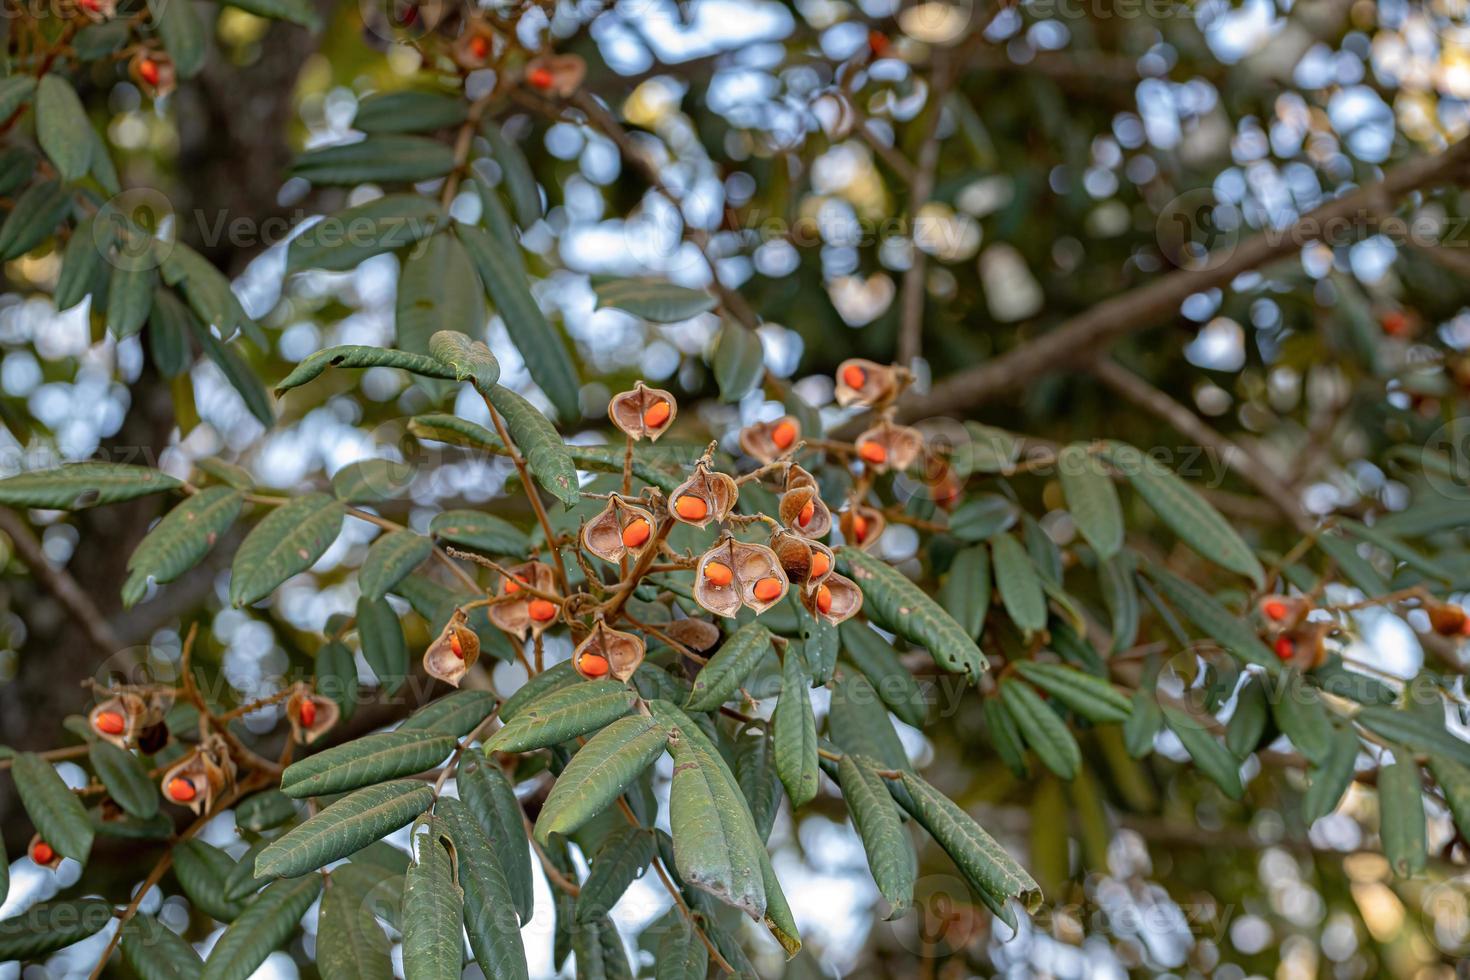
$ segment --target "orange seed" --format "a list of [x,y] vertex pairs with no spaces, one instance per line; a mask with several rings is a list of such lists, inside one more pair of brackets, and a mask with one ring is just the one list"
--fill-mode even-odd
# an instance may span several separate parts
[[460,639],[456,633],[451,632],[449,636],[449,645],[452,653],[458,658],[463,660],[465,656]]
[[489,42],[484,36],[474,36],[469,43],[469,49],[472,55],[478,59],[483,59],[488,55],[490,47]]
[[753,588],[753,594],[756,599],[762,602],[768,602],[773,600],[781,594],[782,588],[780,580],[774,577],[766,577],[757,581]]
[[606,675],[609,669],[608,661],[601,655],[589,653],[584,653],[579,661],[579,667],[582,673],[591,677],[600,677]]
[[535,621],[544,623],[554,619],[557,613],[557,606],[547,599],[535,599],[530,604],[528,610],[530,617]]
[[527,584],[524,578],[518,576],[514,580],[508,579],[503,583],[502,593],[506,595],[514,594],[520,590],[521,585]]
[[825,584],[818,588],[815,601],[818,610],[824,614],[830,612],[832,604],[832,596],[829,589]]
[[40,865],[46,865],[51,863],[55,857],[55,851],[50,845],[43,841],[38,841],[33,847],[30,855],[33,861]]
[[646,427],[653,429],[663,426],[671,416],[671,407],[668,402],[662,399],[658,399],[643,412],[643,421]]
[[842,371],[842,380],[844,384],[853,389],[861,389],[866,382],[866,372],[860,367],[856,365],[850,365]]
[[857,543],[862,543],[867,539],[869,521],[860,514],[854,514],[852,524],[855,539]]
[[301,724],[309,728],[313,726],[316,720],[317,714],[317,706],[310,700],[304,700],[300,705],[299,714]]
[[531,85],[539,89],[545,90],[550,88],[554,80],[552,73],[547,69],[543,67],[537,67],[528,72],[527,79]]
[[171,800],[183,803],[187,803],[193,801],[197,795],[195,787],[191,781],[183,777],[176,777],[168,783],[167,793]]
[[797,518],[799,525],[804,527],[808,525],[814,517],[815,511],[815,504],[813,500],[808,500],[805,505],[801,508]]
[[797,433],[796,427],[791,421],[782,421],[771,431],[771,440],[777,448],[784,450],[794,443]]
[[149,86],[155,86],[159,83],[160,75],[159,68],[157,63],[150,59],[145,59],[139,63],[138,69],[139,75]]
[[96,728],[104,734],[115,736],[122,734],[126,728],[126,721],[120,713],[108,711],[98,714],[95,721]]
[[675,501],[675,510],[678,516],[689,521],[703,520],[708,514],[709,510],[707,503],[700,498],[686,493]]
[[719,562],[711,561],[706,564],[703,571],[703,575],[712,585],[724,587],[730,584],[733,579],[732,570],[726,565]]
[[865,462],[875,465],[881,465],[886,461],[887,455],[885,448],[879,443],[874,441],[869,441],[858,447],[858,454]]
[[1276,655],[1282,660],[1289,660],[1294,655],[1295,647],[1293,640],[1288,636],[1281,636],[1275,641],[1274,648]]
[[813,551],[811,564],[810,577],[815,578],[822,576],[830,569],[830,562],[825,553],[818,551]]
[[642,518],[636,518],[625,527],[622,533],[622,540],[625,546],[632,548],[636,548],[647,542],[651,534],[651,529],[648,521]]
[[1280,621],[1286,618],[1288,611],[1286,604],[1278,600],[1273,600],[1266,603],[1263,608],[1266,615],[1271,619],[1275,621]]

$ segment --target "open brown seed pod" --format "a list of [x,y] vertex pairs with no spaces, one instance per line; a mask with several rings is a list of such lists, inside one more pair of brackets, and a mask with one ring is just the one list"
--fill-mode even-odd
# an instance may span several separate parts
[[717,626],[705,620],[696,618],[685,618],[672,621],[660,627],[661,631],[684,647],[697,653],[703,653],[713,648],[720,640],[721,632]]
[[695,598],[705,608],[721,616],[733,617],[743,604],[760,614],[785,597],[789,582],[774,551],[763,545],[744,543],[725,535],[717,544],[701,556],[695,574]]
[[665,390],[647,387],[642,381],[638,381],[632,390],[615,395],[609,402],[609,417],[615,426],[635,440],[645,438],[655,441],[671,428],[677,414],[677,402],[672,394]]
[[675,489],[669,498],[668,509],[671,515],[684,523],[703,528],[712,521],[719,522],[724,520],[733,508],[738,498],[738,487],[733,478],[726,474],[710,470],[705,462],[701,461],[696,464],[694,474]]
[[172,60],[164,52],[140,48],[129,61],[128,70],[131,77],[141,88],[155,98],[163,97],[171,93],[176,87],[176,71]]
[[235,768],[222,738],[216,734],[205,739],[198,748],[165,772],[159,784],[166,801],[188,808],[197,815],[207,811],[215,798],[223,792],[234,780]]
[[1470,621],[1464,608],[1458,605],[1449,603],[1433,603],[1428,606],[1427,611],[1431,627],[1436,634],[1447,637],[1457,637],[1463,635]]
[[480,651],[478,635],[468,626],[468,615],[461,609],[456,609],[449,621],[426,650],[423,659],[424,670],[431,676],[457,687],[464,676],[478,658]]
[[1283,632],[1293,630],[1303,621],[1311,610],[1311,605],[1305,597],[1279,594],[1271,594],[1262,597],[1257,604],[1259,615],[1268,635],[1274,636]]
[[1322,665],[1327,657],[1326,637],[1333,630],[1333,625],[1325,621],[1313,622],[1309,621],[1288,632],[1284,632],[1277,636],[1272,646],[1280,659],[1303,671],[1311,670]]
[[292,731],[293,740],[301,744],[311,744],[336,725],[340,715],[339,706],[331,699],[315,694],[303,684],[298,684],[286,704],[286,715]]
[[650,511],[631,503],[615,493],[601,512],[583,527],[582,542],[586,550],[610,563],[616,563],[629,555],[637,557],[655,541],[655,517]]
[[855,583],[843,576],[833,572],[811,592],[801,594],[802,602],[812,614],[835,625],[849,619],[861,609],[863,602],[862,592]]
[[790,582],[801,590],[804,596],[812,593],[833,571],[835,560],[833,553],[825,544],[782,530],[772,535],[771,546]]
[[864,550],[870,550],[881,536],[886,527],[886,519],[880,510],[860,504],[848,508],[839,514],[839,526],[845,541]]
[[813,539],[824,537],[830,532],[832,523],[831,512],[821,499],[816,487],[800,486],[785,492],[780,499],[778,514],[781,522],[798,534]]
[[805,487],[819,490],[819,484],[816,478],[808,471],[800,466],[793,464],[787,468],[784,483],[784,490],[788,492],[794,489]]
[[578,673],[586,679],[597,680],[610,675],[620,681],[627,681],[642,663],[646,650],[644,641],[634,634],[609,628],[600,618],[595,623],[590,634],[574,649],[573,664]]
[[495,51],[495,36],[493,30],[487,25],[478,21],[472,20],[466,23],[466,29],[455,42],[451,54],[454,61],[462,67],[471,70],[486,66]]
[[27,854],[33,863],[39,866],[54,870],[59,867],[63,857],[37,833],[31,839],[27,848]]
[[555,603],[522,592],[521,585],[528,585],[542,593],[555,594],[555,576],[551,566],[533,560],[509,569],[515,579],[502,581],[498,594],[515,598],[497,601],[488,607],[487,615],[495,626],[524,640],[528,632],[534,630],[538,634],[556,621],[559,609]]
[[134,744],[137,734],[146,721],[147,707],[142,696],[129,692],[124,692],[113,696],[95,706],[88,715],[89,726],[99,737],[121,748],[127,748]]
[[557,55],[551,54],[536,58],[527,63],[524,76],[534,88],[552,93],[566,99],[577,91],[586,75],[586,63],[580,56],[569,54]]
[[774,421],[755,424],[742,429],[739,435],[739,444],[744,452],[763,463],[769,463],[789,450],[801,439],[801,427],[797,418],[788,415]]
[[860,405],[870,407],[880,407],[892,401],[899,394],[900,387],[895,369],[866,359],[856,358],[843,361],[838,367],[835,376],[836,382],[834,396],[840,406]]
[[855,443],[858,457],[870,470],[879,473],[892,469],[900,471],[907,470],[918,458],[924,447],[923,435],[916,429],[883,421],[859,435]]

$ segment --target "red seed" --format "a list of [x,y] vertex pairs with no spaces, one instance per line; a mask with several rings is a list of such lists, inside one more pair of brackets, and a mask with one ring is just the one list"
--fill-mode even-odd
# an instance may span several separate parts
[[824,614],[830,612],[832,604],[832,596],[829,589],[826,585],[821,585],[817,590],[815,602],[819,611]]
[[585,675],[591,677],[602,677],[608,673],[609,667],[607,660],[601,655],[589,653],[584,653],[579,660],[578,665],[581,672]]
[[811,523],[815,513],[815,504],[813,500],[808,500],[805,505],[801,508],[797,519],[800,526],[805,527]]
[[778,449],[785,450],[795,442],[797,435],[797,428],[790,420],[784,420],[774,427],[771,433],[771,440]]
[[522,585],[528,584],[523,577],[518,576],[513,580],[509,579],[505,580],[502,590],[502,594],[509,595],[519,592]]
[[462,661],[465,657],[461,641],[456,633],[451,632],[449,636],[449,645],[452,653]]
[[1391,336],[1399,336],[1406,332],[1409,324],[1408,317],[1401,311],[1394,310],[1383,314],[1381,324],[1385,332]]
[[108,711],[100,713],[96,716],[95,726],[98,731],[104,734],[114,736],[122,735],[126,728],[126,721],[120,713]]
[[150,59],[145,59],[139,63],[138,70],[140,78],[151,86],[156,86],[160,78],[160,71],[157,63]]
[[477,35],[470,40],[469,45],[469,49],[472,55],[477,59],[483,59],[488,55],[490,48],[489,41],[483,36]]
[[866,539],[868,534],[869,524],[868,520],[860,514],[854,514],[852,522],[854,537],[857,543],[862,544]]
[[549,600],[541,599],[535,599],[530,603],[528,611],[531,618],[537,622],[544,623],[554,619],[557,613],[557,606]]
[[846,386],[853,389],[861,389],[866,382],[866,373],[859,365],[850,365],[843,369],[841,379]]
[[314,702],[310,700],[303,700],[300,705],[299,712],[300,723],[304,726],[308,728],[312,727],[315,723],[317,716],[317,708]]
[[817,578],[825,574],[831,567],[830,562],[825,552],[813,551],[811,565],[810,578]]
[[1288,660],[1293,657],[1295,650],[1295,645],[1293,640],[1288,636],[1281,636],[1275,641],[1274,648],[1276,655],[1282,660]]
[[648,521],[642,518],[636,518],[625,527],[622,533],[622,541],[627,548],[637,548],[649,540],[651,533],[651,529]]
[[875,57],[883,57],[887,51],[890,45],[888,37],[879,31],[874,30],[869,32],[869,38],[868,38],[870,50]]
[[678,516],[688,521],[697,521],[702,520],[708,515],[709,509],[707,504],[703,499],[686,493],[675,500],[675,511]]
[[881,465],[886,461],[887,453],[884,447],[876,441],[869,441],[858,447],[858,455],[866,462],[873,465]]
[[197,793],[193,783],[184,777],[176,777],[168,782],[167,795],[176,802],[185,803],[193,801],[196,797]]
[[671,405],[665,400],[659,399],[649,406],[643,413],[643,421],[646,428],[656,429],[666,424],[672,413]]
[[1271,619],[1275,621],[1281,621],[1285,619],[1288,613],[1288,609],[1285,603],[1279,600],[1272,600],[1265,603],[1263,608],[1266,615]]
[[49,865],[55,858],[55,851],[50,845],[43,841],[38,841],[33,846],[30,855],[33,861],[39,865]]
[[550,89],[554,81],[551,71],[544,67],[537,67],[528,72],[527,79],[532,86],[542,90],[546,90]]
[[704,565],[703,575],[713,585],[722,587],[727,586],[733,581],[733,572],[727,565],[712,560]]
[[772,577],[767,577],[757,581],[753,588],[753,594],[756,599],[762,602],[769,602],[777,598],[782,593],[782,585],[779,579]]

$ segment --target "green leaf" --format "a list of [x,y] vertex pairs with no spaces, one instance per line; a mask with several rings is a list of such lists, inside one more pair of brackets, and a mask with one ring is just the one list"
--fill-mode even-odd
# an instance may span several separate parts
[[1430,755],[1428,763],[1431,774],[1443,793],[1456,826],[1465,835],[1470,825],[1470,768],[1440,756]]
[[[104,249],[111,246],[110,232],[104,223],[92,216],[79,221],[74,228],[64,251],[61,270],[52,298],[58,310],[68,310],[75,306],[95,290],[99,280],[107,276],[109,268]],[[4,241],[4,230],[0,227],[0,244]]]
[[654,959],[654,980],[706,980],[709,969],[709,954],[704,944],[694,933],[687,919],[675,909],[671,909],[669,915],[659,923],[660,937]]
[[147,0],[149,13],[180,78],[191,78],[202,68],[207,52],[207,31],[193,3],[168,0]]
[[1172,574],[1159,565],[1149,565],[1147,573],[1162,594],[1183,615],[1208,636],[1220,643],[1223,648],[1246,662],[1262,666],[1270,674],[1278,674],[1282,668],[1279,659],[1262,643],[1248,619],[1231,612],[1193,583]]
[[430,92],[406,90],[371,94],[360,100],[352,127],[365,133],[406,133],[427,132],[458,125],[466,119],[468,107],[462,99]]
[[224,880],[224,897],[231,901],[241,901],[248,900],[270,882],[272,876],[257,876],[255,872],[256,862],[261,852],[273,842],[263,838],[254,842],[235,864]]
[[214,335],[211,330],[194,319],[188,322],[205,354],[220,370],[230,384],[241,396],[251,414],[267,428],[274,423],[274,412],[270,397],[255,371],[233,345],[222,341]]
[[193,365],[194,356],[189,337],[198,328],[192,325],[193,314],[171,290],[160,287],[155,292],[148,325],[149,355],[160,374],[169,379],[178,378]]
[[202,972],[203,961],[190,943],[151,916],[137,914],[122,927],[121,950],[132,970],[143,980],[196,980]]
[[1384,551],[1407,566],[1423,575],[1448,583],[1454,582],[1457,577],[1454,572],[1418,551],[1393,535],[1343,516],[1335,522],[1343,531]]
[[716,298],[707,292],[677,285],[668,281],[644,278],[624,278],[600,282],[594,285],[598,308],[615,308],[652,322],[661,323],[673,323],[690,319],[700,314],[714,310],[718,304]]
[[463,892],[454,882],[450,856],[437,835],[421,822],[410,832],[416,859],[407,872],[403,901],[403,965],[405,980],[460,980],[463,961]]
[[1011,528],[1017,522],[1018,510],[1011,500],[998,494],[985,493],[976,495],[959,506],[950,518],[949,527],[950,533],[964,542],[975,543],[984,541]]
[[1228,521],[1177,475],[1134,447],[1118,442],[1109,442],[1104,453],[1105,459],[1125,476],[1136,491],[1175,534],[1199,554],[1222,567],[1248,577],[1259,587],[1264,584],[1264,571],[1254,554]]
[[957,804],[916,775],[904,772],[901,780],[913,803],[906,808],[953,860],[977,895],[1004,921],[1013,922],[1015,917],[1005,905],[1006,901],[1013,898],[1021,902],[1028,912],[1035,912],[1042,900],[1041,891],[1029,874]]
[[356,185],[362,183],[417,183],[445,176],[455,167],[454,150],[444,142],[420,136],[402,135],[376,135],[359,142],[311,150],[298,156],[291,169],[292,174],[318,184]]
[[1061,703],[1088,720],[1101,724],[1124,722],[1132,711],[1130,699],[1103,679],[1065,665],[1024,660],[1017,660],[1012,664],[1017,673],[1034,686],[1048,693]]
[[[266,345],[256,325],[245,313],[231,286],[230,280],[199,253],[180,242],[172,242],[169,246],[161,267],[164,281],[182,292],[190,308],[206,326],[216,328],[221,338],[231,339],[237,330],[247,331],[258,348]],[[217,348],[226,346],[207,329],[197,332],[206,347],[212,342]]]
[[84,898],[76,900],[51,902],[34,905],[13,917],[0,921],[0,962],[37,960],[52,952],[69,946],[97,933],[114,920],[113,905],[99,898]]
[[961,549],[956,553],[938,594],[940,604],[972,639],[978,641],[982,634],[992,592],[989,551],[983,544]]
[[350,719],[355,712],[359,693],[359,677],[352,651],[340,642],[334,641],[326,644],[317,652],[315,663],[315,684],[317,693],[327,696],[337,704],[343,719]]
[[863,592],[869,616],[912,643],[926,647],[936,662],[946,670],[965,674],[971,683],[977,682],[981,673],[988,669],[988,663],[973,639],[944,609],[914,583],[877,557],[857,549],[845,546],[838,549],[838,554]]
[[64,181],[75,181],[88,174],[95,145],[91,125],[81,101],[71,83],[58,73],[45,73],[38,82],[35,103],[36,131],[39,144]]
[[8,260],[17,258],[53,236],[57,228],[72,207],[72,190],[56,181],[42,181],[28,188],[18,199],[0,227],[0,259]]
[[256,833],[279,826],[295,818],[298,808],[292,799],[277,790],[272,789],[253,794],[237,804],[234,811],[237,828],[243,831]]
[[505,135],[501,127],[488,117],[481,123],[481,131],[490,146],[493,157],[500,170],[519,225],[523,228],[529,228],[542,217],[541,196],[533,173],[528,162],[517,144]]
[[818,789],[818,762],[815,718],[809,697],[810,677],[793,651],[788,649],[782,665],[782,686],[773,715],[775,759],[777,773],[794,807],[801,807],[815,797]]
[[0,504],[17,507],[30,507],[63,510],[75,510],[123,501],[179,488],[180,481],[157,470],[129,464],[94,462],[68,463],[56,468],[26,472],[0,480]]
[[759,622],[751,622],[730,635],[695,677],[685,708],[692,711],[713,711],[733,697],[771,647],[771,632]]
[[1098,564],[1098,580],[1104,602],[1107,607],[1112,629],[1110,652],[1116,654],[1132,646],[1137,635],[1139,620],[1139,598],[1134,575],[1135,559],[1132,552],[1119,554]]
[[500,367],[490,350],[483,342],[473,340],[464,334],[453,330],[442,330],[430,335],[429,344],[430,354],[451,367],[459,381],[471,381],[480,394],[488,394],[500,377]]
[[548,692],[519,712],[485,743],[485,752],[521,752],[558,744],[602,728],[629,712],[638,698],[635,691],[612,679],[575,684]]
[[320,876],[309,875],[296,879],[275,882],[256,896],[237,919],[225,930],[211,950],[203,969],[202,980],[247,980],[267,957],[293,933],[301,919],[320,893],[322,881]]
[[1333,731],[1332,725],[1318,689],[1303,682],[1295,669],[1284,674],[1281,683],[1272,691],[1271,710],[1276,726],[1310,762],[1321,764],[1329,752]]
[[1420,753],[1437,754],[1463,765],[1470,765],[1470,745],[1445,729],[1443,719],[1438,717],[1431,719],[1424,714],[1395,709],[1380,705],[1364,705],[1355,717],[1356,722],[1376,735]]
[[[455,236],[446,231],[431,236],[411,249],[403,266],[397,288],[395,314],[397,345],[406,350],[431,354],[430,338],[438,330],[451,330],[466,334],[482,332],[488,319],[482,292],[474,283],[475,274],[468,254]],[[451,367],[457,379],[461,372]]]
[[132,607],[145,596],[149,579],[161,584],[172,582],[198,564],[238,517],[245,500],[240,492],[230,487],[216,486],[203,489],[174,508],[152,528],[135,549],[127,563],[128,575],[122,589],[124,607]]
[[[28,74],[17,74],[0,81],[0,119],[7,119],[34,95],[36,87],[36,79]],[[77,43],[81,41],[79,32]]]
[[614,831],[598,849],[591,865],[590,873],[582,885],[576,904],[576,917],[578,922],[586,922],[607,915],[633,882],[645,873],[656,856],[655,836],[644,828],[630,825]]
[[361,890],[350,887],[350,879],[343,879],[334,873],[320,905],[317,934],[316,963],[323,980],[393,980],[394,975],[391,958],[391,945]]
[[544,844],[553,832],[569,836],[610,805],[662,752],[669,736],[665,729],[647,716],[635,715],[614,721],[592,738],[576,753],[557,779],[535,824],[535,837]]
[[1015,720],[999,697],[988,697],[982,700],[983,711],[992,746],[1003,763],[1020,779],[1027,779],[1030,774],[1025,752],[1025,746]]
[[1014,719],[1024,739],[1044,765],[1059,777],[1069,780],[1075,777],[1081,762],[1080,748],[1071,732],[1060,718],[1034,690],[1024,683],[1007,678],[999,684],[1000,695],[1006,709]]
[[990,540],[995,580],[1005,609],[1017,628],[1028,637],[1045,629],[1047,620],[1047,603],[1041,580],[1031,559],[1018,540],[1008,534],[1000,534]]
[[1105,561],[1117,555],[1123,545],[1124,527],[1121,507],[1116,490],[1100,460],[1093,455],[1086,444],[1075,443],[1062,449],[1057,458],[1058,475],[1068,508],[1079,531],[1095,551],[1099,559]]
[[390,696],[401,687],[410,670],[407,646],[397,613],[385,599],[372,600],[364,596],[359,598],[356,609],[356,627],[362,654],[382,687]]
[[369,549],[359,572],[359,584],[364,599],[381,600],[401,580],[429,557],[433,550],[433,540],[410,530],[404,529],[390,532],[378,538]]
[[456,746],[456,737],[429,730],[400,730],[370,734],[330,748],[288,766],[281,776],[281,790],[296,799],[342,792],[431,769],[446,759]]
[[1412,761],[1398,761],[1379,768],[1377,786],[1380,814],[1380,834],[1385,855],[1397,877],[1409,877],[1423,873],[1427,865],[1425,814],[1418,765]]
[[321,25],[319,16],[307,0],[221,0],[224,5],[234,7],[264,18],[286,21],[304,27],[313,32],[320,30]]
[[577,674],[571,660],[566,660],[532,676],[505,701],[501,708],[500,717],[501,721],[507,724],[521,714],[524,709],[551,692],[565,689],[582,682],[582,678]]
[[581,500],[575,465],[562,439],[546,416],[518,394],[500,385],[495,385],[489,397],[494,409],[501,415],[510,436],[524,456],[531,472],[540,485],[569,508]]
[[288,274],[308,269],[321,269],[331,271],[351,271],[368,258],[409,246],[433,233],[444,220],[443,213],[436,200],[415,194],[387,195],[324,217],[293,237],[289,245],[286,270]]
[[301,361],[275,388],[277,394],[308,383],[332,367],[359,368],[384,367],[398,368],[423,377],[451,380],[455,378],[453,369],[427,354],[358,345],[343,345],[318,351]]
[[775,769],[773,741],[767,731],[752,727],[735,740],[734,755],[734,772],[739,786],[750,810],[759,836],[762,841],[768,840],[780,805],[781,785]]
[[500,243],[484,230],[472,226],[458,225],[456,231],[502,319],[512,342],[521,354],[531,378],[545,393],[564,422],[574,422],[581,417],[577,373],[560,334],[548,322],[530,291],[525,268],[514,243]]
[[157,279],[157,272],[150,265],[138,267],[129,263],[119,265],[113,272],[108,294],[107,313],[107,328],[117,340],[132,336],[141,330],[151,310]]
[[412,714],[399,725],[396,731],[422,731],[462,738],[478,727],[495,710],[496,697],[489,692],[465,689],[454,692],[430,703]]
[[402,497],[416,474],[416,466],[380,457],[373,457],[354,462],[342,467],[333,474],[331,483],[334,496],[345,503],[376,503]]
[[462,753],[456,777],[460,798],[473,814],[505,873],[517,913],[522,923],[528,923],[533,913],[534,880],[532,874],[530,851],[523,824],[523,814],[513,786],[499,765],[490,760],[476,747]]
[[827,720],[829,737],[848,753],[872,758],[892,769],[909,768],[909,762],[902,743],[882,703],[864,676],[849,672],[843,674],[833,688]]
[[150,819],[159,810],[159,795],[155,785],[136,755],[105,740],[97,739],[90,744],[88,751],[89,760],[98,777],[106,788],[110,797],[130,815],[143,819]]
[[509,522],[493,515],[471,510],[449,510],[438,514],[430,521],[429,532],[441,541],[493,555],[524,555],[530,550],[530,541],[525,532]]
[[258,856],[255,863],[255,877],[296,877],[348,856],[410,823],[434,803],[433,787],[421,781],[400,779],[369,786],[343,797],[269,844]]
[[1355,732],[1347,729],[1334,730],[1329,751],[1321,764],[1309,767],[1310,782],[1302,802],[1302,818],[1308,825],[1332,812],[1353,780],[1356,760],[1360,750],[1359,739]]
[[1168,706],[1161,706],[1164,722],[1178,738],[1199,769],[1214,782],[1232,799],[1240,799],[1244,793],[1239,773],[1239,761],[1205,729],[1201,723],[1181,710]]
[[572,930],[572,949],[576,956],[577,976],[586,980],[633,980],[634,974],[628,962],[621,938],[616,928],[607,917],[599,917],[580,924]]
[[918,868],[913,844],[902,824],[898,807],[872,761],[845,754],[838,762],[838,779],[854,826],[862,840],[872,874],[881,894],[891,907],[887,919],[896,918],[906,913],[911,905]]
[[0,151],[0,193],[10,195],[30,182],[36,171],[37,159],[25,146],[12,146]]
[[22,805],[38,833],[57,853],[82,863],[86,862],[92,847],[94,832],[84,807],[50,762],[31,752],[17,754],[12,763],[12,773]]
[[464,897],[464,922],[475,958],[488,980],[527,980],[528,967],[510,887],[501,864],[475,817],[462,802],[444,797],[435,806],[435,825],[453,842],[459,881]]
[[1359,554],[1356,546],[1344,536],[1334,531],[1328,530],[1318,535],[1316,542],[1318,548],[1331,559],[1348,581],[1369,595],[1383,595],[1392,589],[1388,582],[1369,561]]
[[195,838],[176,846],[173,850],[173,872],[182,890],[192,903],[209,916],[223,922],[232,922],[244,912],[245,902],[227,898],[227,881],[236,868],[236,863],[222,851]]
[[839,626],[843,653],[868,680],[881,699],[899,719],[912,726],[922,728],[927,719],[928,708],[925,696],[909,671],[902,663],[892,643],[864,623],[851,619]]
[[783,948],[788,959],[796,956],[800,951],[802,943],[793,913],[785,897],[767,852],[763,848],[759,852],[763,887],[766,895],[767,909],[763,921],[768,930]]
[[764,376],[764,363],[762,342],[756,333],[733,321],[726,321],[718,335],[709,360],[723,401],[732,402],[738,401],[760,384]]
[[1234,710],[1227,726],[1226,737],[1226,746],[1235,757],[1242,760],[1256,750],[1266,729],[1270,708],[1267,698],[1265,684],[1260,676],[1252,674],[1237,692]]
[[232,566],[230,589],[231,602],[238,607],[259,601],[291,577],[310,568],[327,550],[338,536],[345,513],[344,504],[322,493],[310,493],[292,499],[272,511],[248,534],[239,547]]
[[682,727],[670,736],[669,745],[674,765],[669,801],[669,817],[677,871],[684,881],[759,920],[765,915],[767,900],[759,869],[764,850],[742,796],[722,761]]

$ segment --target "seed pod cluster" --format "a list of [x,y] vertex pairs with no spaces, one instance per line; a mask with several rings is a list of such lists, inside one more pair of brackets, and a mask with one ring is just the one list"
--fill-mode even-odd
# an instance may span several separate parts
[[1326,638],[1333,628],[1332,624],[1324,621],[1307,621],[1276,636],[1272,644],[1273,650],[1279,659],[1304,671],[1319,667],[1325,662],[1327,654]]
[[580,675],[588,679],[599,679],[610,675],[620,681],[627,681],[642,663],[646,650],[644,641],[637,635],[607,627],[602,620],[598,618],[589,634],[576,648],[573,655],[573,665]]
[[585,549],[605,561],[616,563],[629,556],[636,558],[653,543],[655,518],[652,512],[631,502],[615,493],[601,512],[584,526],[581,537]]
[[479,636],[469,627],[467,614],[462,609],[456,609],[449,621],[426,650],[423,659],[424,670],[431,676],[457,687],[464,676],[477,660],[480,652]]
[[701,606],[720,616],[734,617],[743,605],[759,615],[783,599],[790,584],[775,552],[767,546],[739,541],[727,534],[699,558],[695,572],[694,594]]
[[513,578],[502,581],[498,599],[488,608],[488,616],[494,625],[524,641],[528,633],[538,635],[558,620],[560,611],[559,603],[532,594],[523,587],[528,586],[539,593],[556,594],[555,575],[551,567],[541,562],[531,561],[509,568]]
[[314,693],[305,684],[297,684],[286,704],[286,715],[292,731],[293,740],[301,744],[311,744],[336,725],[340,716],[340,708],[333,700]]
[[165,799],[174,804],[187,807],[197,815],[209,811],[214,799],[234,783],[236,769],[225,741],[218,733],[206,737],[194,751],[166,771],[159,784]]
[[647,387],[642,381],[638,381],[632,390],[615,395],[609,402],[609,417],[616,427],[635,440],[647,439],[655,441],[671,428],[677,414],[677,402],[671,393],[665,390]]

